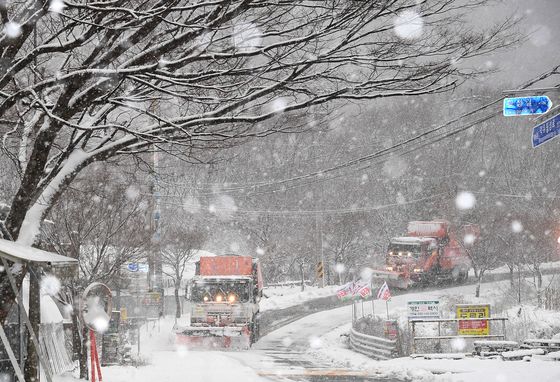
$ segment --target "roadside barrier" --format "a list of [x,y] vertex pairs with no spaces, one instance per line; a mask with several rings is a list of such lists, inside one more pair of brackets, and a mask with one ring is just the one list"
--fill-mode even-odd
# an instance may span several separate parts
[[383,360],[395,357],[398,353],[396,340],[390,340],[383,338],[372,336],[357,332],[353,327],[350,331],[349,341],[351,348],[355,351],[370,357]]

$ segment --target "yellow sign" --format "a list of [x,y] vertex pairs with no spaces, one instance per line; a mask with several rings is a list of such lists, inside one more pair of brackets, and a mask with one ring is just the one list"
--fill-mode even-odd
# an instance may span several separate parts
[[322,278],[324,277],[324,273],[323,264],[322,262],[318,262],[316,268],[317,278]]
[[121,307],[121,321],[126,321],[128,317],[127,316],[127,309],[123,307],[122,309]]
[[456,317],[459,319],[469,319],[467,320],[462,320],[458,322],[458,335],[472,335],[485,336],[490,334],[490,326],[488,320],[476,320],[480,318],[490,318],[490,304],[470,305],[462,304],[456,306]]

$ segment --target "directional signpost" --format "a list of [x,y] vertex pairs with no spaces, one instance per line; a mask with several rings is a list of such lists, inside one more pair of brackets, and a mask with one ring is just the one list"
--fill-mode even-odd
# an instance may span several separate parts
[[552,103],[549,97],[545,96],[532,96],[526,97],[505,98],[503,102],[503,116],[518,116],[535,115],[544,114],[549,111],[552,106]]
[[538,125],[533,128],[532,139],[532,143],[533,149],[552,139],[560,134],[560,114],[559,114],[545,121]]

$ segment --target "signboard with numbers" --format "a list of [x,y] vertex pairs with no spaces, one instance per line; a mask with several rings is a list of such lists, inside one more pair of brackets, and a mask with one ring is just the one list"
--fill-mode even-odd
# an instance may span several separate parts
[[475,320],[478,318],[490,318],[490,304],[462,304],[456,306],[456,317],[459,319],[464,318],[470,320],[458,321],[458,335],[470,335],[485,336],[490,334],[490,326],[488,320]]
[[422,300],[418,301],[407,301],[407,315],[409,320],[435,319],[440,318],[440,302],[437,300]]
[[545,121],[538,125],[533,128],[532,137],[532,143],[533,149],[548,141],[554,138],[560,134],[560,114],[559,114]]

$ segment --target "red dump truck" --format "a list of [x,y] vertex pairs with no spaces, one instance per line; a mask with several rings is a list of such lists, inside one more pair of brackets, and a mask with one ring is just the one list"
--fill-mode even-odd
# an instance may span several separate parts
[[191,323],[188,327],[176,327],[177,343],[188,347],[209,349],[214,348],[248,348],[259,338],[259,302],[262,295],[263,281],[259,260],[249,256],[223,255],[224,256],[201,257],[196,264],[195,277],[188,282],[186,297],[190,304]]
[[[415,284],[434,284],[447,279],[458,283],[466,281],[471,264],[470,259],[458,240],[449,222],[444,220],[437,220],[433,221],[415,221],[409,222],[407,236],[395,237],[390,240],[385,260],[385,269],[373,271],[373,277],[376,281],[383,280],[390,286],[405,289]],[[461,232],[465,235],[472,235],[473,240],[478,237],[478,227],[474,225],[462,227]]]

